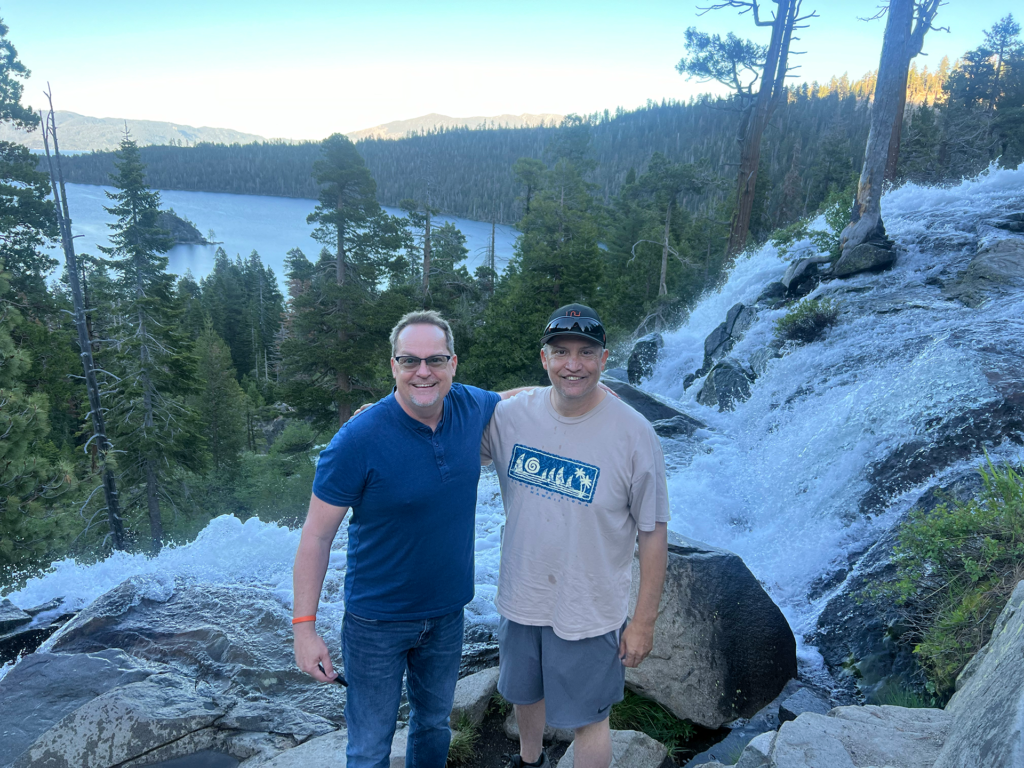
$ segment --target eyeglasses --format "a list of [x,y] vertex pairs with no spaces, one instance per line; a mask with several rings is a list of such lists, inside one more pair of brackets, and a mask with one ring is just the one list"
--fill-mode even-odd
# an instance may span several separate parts
[[586,317],[562,316],[550,321],[544,331],[544,338],[559,331],[570,332],[578,332],[588,335],[604,344],[606,337],[605,330],[602,325],[596,318]]
[[435,355],[425,358],[407,355],[401,355],[393,358],[401,369],[405,371],[415,371],[419,369],[421,363],[425,362],[429,368],[436,369],[444,368],[452,358],[452,355]]

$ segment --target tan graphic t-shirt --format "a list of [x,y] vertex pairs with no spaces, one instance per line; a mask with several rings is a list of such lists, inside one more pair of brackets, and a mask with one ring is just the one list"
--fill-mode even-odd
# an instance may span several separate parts
[[550,386],[526,392],[498,404],[481,442],[482,461],[494,460],[507,519],[503,535],[496,606],[502,616],[525,625],[551,626],[560,638],[574,640],[596,636],[620,628],[627,614],[632,560],[638,530],[650,531],[670,518],[664,462],[660,441],[645,417],[609,394],[591,411],[579,417],[563,417],[556,412],[550,401]]

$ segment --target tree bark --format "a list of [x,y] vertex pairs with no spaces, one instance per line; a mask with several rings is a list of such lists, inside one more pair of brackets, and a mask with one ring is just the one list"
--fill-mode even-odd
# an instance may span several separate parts
[[[92,341],[87,327],[83,296],[71,231],[71,223],[61,165],[54,114],[51,99],[49,120],[43,126],[43,136],[55,201],[56,213],[72,296],[78,339],[93,427],[93,433],[102,470],[102,480],[108,523],[114,550],[125,550],[123,523],[120,514],[118,493],[113,471],[106,460],[113,447],[107,436],[92,351]],[[52,135],[56,165],[50,155],[49,141]]]
[[428,308],[430,287],[429,286],[429,278],[431,266],[431,212],[428,204],[426,211],[426,215],[424,237],[423,260],[423,267],[422,288],[424,296],[423,302],[424,308]]
[[671,216],[673,204],[673,200],[670,198],[667,207],[665,222],[664,236],[659,287],[658,295],[661,296],[667,295],[667,268],[669,249],[669,240]]
[[757,96],[746,124],[742,139],[740,163],[737,184],[736,210],[733,217],[728,246],[729,255],[739,254],[745,247],[748,237],[761,150],[761,141],[764,130],[784,90],[790,44],[801,0],[777,0],[776,20],[772,24],[772,34]]
[[851,223],[841,232],[840,243],[844,251],[868,241],[886,242],[884,224],[881,217],[880,203],[887,159],[897,117],[905,98],[915,0],[890,0],[881,56],[872,109],[870,129],[865,152],[865,159],[851,216]]
[[903,69],[903,83],[900,91],[901,97],[894,121],[888,149],[884,175],[884,180],[893,183],[896,179],[896,172],[898,163],[902,129],[905,112],[907,87],[909,72],[909,65]]

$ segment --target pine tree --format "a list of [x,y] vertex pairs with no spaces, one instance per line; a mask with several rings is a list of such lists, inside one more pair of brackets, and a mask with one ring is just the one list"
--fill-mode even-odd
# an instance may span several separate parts
[[198,393],[192,397],[192,404],[200,416],[212,465],[215,470],[229,469],[237,465],[239,456],[247,441],[246,424],[247,398],[237,381],[230,354],[225,344],[213,331],[208,324],[194,346],[198,361]]
[[150,552],[157,553],[162,546],[163,530],[161,500],[169,497],[174,471],[179,466],[199,472],[205,465],[206,456],[195,413],[183,401],[195,385],[195,360],[188,348],[188,340],[180,330],[181,312],[174,303],[173,277],[166,272],[167,258],[163,254],[172,246],[166,232],[158,228],[159,194],[148,189],[137,146],[127,133],[120,146],[120,161],[110,183],[119,191],[107,194],[113,205],[106,210],[117,219],[111,226],[111,246],[102,248],[106,264],[117,273],[114,282],[118,303],[119,326],[114,329],[116,342],[105,354],[118,377],[106,386],[111,409],[108,424],[115,447],[121,453],[120,464],[126,512],[145,503],[150,531]]

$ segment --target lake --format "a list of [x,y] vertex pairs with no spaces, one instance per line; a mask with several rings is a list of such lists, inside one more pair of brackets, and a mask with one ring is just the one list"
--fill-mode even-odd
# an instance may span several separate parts
[[[162,209],[173,208],[177,214],[191,220],[204,235],[213,230],[215,238],[232,258],[237,254],[245,258],[253,249],[259,253],[264,264],[272,268],[283,291],[285,287],[284,260],[288,250],[298,247],[313,261],[323,247],[312,238],[313,227],[305,221],[316,205],[314,200],[172,190],[160,191]],[[112,204],[103,192],[114,191],[111,187],[67,184],[67,193],[73,232],[76,237],[76,252],[99,255],[97,245],[109,245],[109,224],[114,220],[103,208]],[[471,273],[484,263],[491,236],[491,223],[441,215],[434,218],[437,227],[451,221],[466,236],[469,255],[464,263]],[[197,280],[211,271],[217,246],[177,245],[168,252],[170,273],[182,274],[189,269]],[[508,225],[497,225],[495,235],[496,268],[501,273],[513,254],[513,245],[518,232]],[[59,245],[50,251],[63,265],[63,258]],[[402,215],[400,209],[384,207],[389,214]]]

